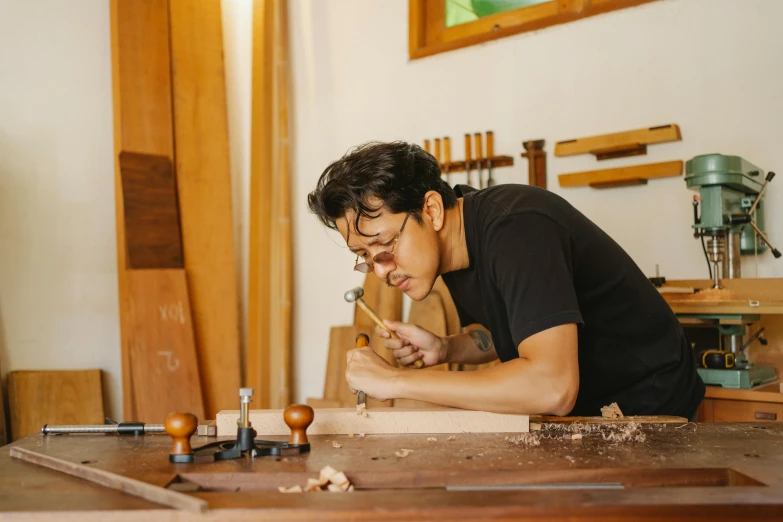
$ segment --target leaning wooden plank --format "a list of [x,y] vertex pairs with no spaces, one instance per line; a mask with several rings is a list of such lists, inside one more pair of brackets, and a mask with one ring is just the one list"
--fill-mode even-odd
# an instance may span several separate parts
[[[336,434],[413,434],[436,433],[494,433],[511,432],[516,433],[529,431],[529,417],[525,415],[499,414],[486,412],[444,408],[421,409],[393,408],[370,408],[365,416],[357,414],[356,408],[316,409],[313,423],[307,429],[307,435]],[[259,435],[290,435],[290,430],[283,420],[283,410],[250,410],[250,422]],[[218,436],[235,435],[239,410],[227,410],[219,412],[216,419]]]
[[663,177],[680,176],[683,170],[683,161],[677,161],[665,162],[609,169],[605,169],[566,174],[562,174],[558,176],[560,187],[572,187],[599,184],[605,184],[625,181],[644,180]]
[[121,171],[128,268],[134,269],[155,268],[184,268],[180,231],[176,184],[171,159],[165,156],[135,153],[123,151],[119,158]]
[[235,259],[223,52],[223,44],[220,0],[169,0],[176,171],[183,249],[194,320],[198,357],[207,415],[211,418],[218,410],[234,403],[240,383],[239,309]]
[[40,433],[43,424],[103,424],[105,420],[101,374],[101,369],[90,370],[43,370],[15,371],[8,374],[8,393],[12,440],[18,440],[32,434]]
[[290,199],[288,79],[286,2],[280,0],[256,1],[253,12],[253,63],[250,202],[247,351],[247,385],[256,388],[256,407],[284,407],[290,402],[291,358],[291,307],[292,277]]
[[123,417],[127,421],[137,418],[135,408],[129,356],[130,308],[125,274],[127,268],[125,227],[119,154],[124,150],[169,157],[173,162],[173,126],[172,122],[168,2],[155,0],[111,0],[110,9],[112,56],[115,174],[115,203],[121,352],[122,369]]
[[625,150],[630,151],[640,146],[681,140],[681,135],[679,127],[673,124],[640,129],[569,140],[560,141],[555,144],[555,156],[566,156],[589,153],[598,154],[605,153],[615,153]]
[[131,305],[130,356],[138,420],[150,423],[163,423],[170,412],[189,412],[204,420],[204,406],[194,339],[193,326],[184,269],[128,270],[128,287]]
[[208,509],[208,503],[203,500],[127,477],[85,465],[71,462],[23,448],[13,446],[10,450],[11,457],[76,477],[156,503],[174,508],[197,513],[205,513]]

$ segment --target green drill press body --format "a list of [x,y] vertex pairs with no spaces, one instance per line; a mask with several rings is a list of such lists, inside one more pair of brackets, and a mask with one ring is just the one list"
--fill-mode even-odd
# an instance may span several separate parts
[[[746,213],[762,187],[765,173],[760,168],[737,156],[730,156],[719,154],[708,154],[694,157],[686,162],[686,172],[685,179],[687,188],[698,191],[701,199],[701,214],[700,223],[694,224],[694,228],[713,231],[718,230],[729,230],[740,235],[740,254],[763,253],[767,247],[763,241],[757,241],[753,230],[750,226],[736,225],[727,225],[725,216]],[[756,209],[756,224],[760,230],[764,231],[763,197]]]

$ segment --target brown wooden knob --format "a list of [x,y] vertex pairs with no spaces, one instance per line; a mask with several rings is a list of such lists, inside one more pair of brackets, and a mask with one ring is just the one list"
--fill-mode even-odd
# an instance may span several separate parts
[[356,336],[355,341],[355,346],[356,348],[360,348],[368,346],[370,344],[370,340],[368,335],[364,333],[360,333]]
[[284,412],[284,421],[291,430],[291,434],[288,443],[297,445],[308,444],[306,432],[307,429],[314,419],[314,410],[309,405],[296,404],[286,408]]
[[190,442],[191,437],[196,431],[198,427],[198,420],[196,416],[190,413],[172,413],[167,416],[164,424],[167,434],[172,437],[173,441],[171,451],[171,455],[190,455],[193,451]]

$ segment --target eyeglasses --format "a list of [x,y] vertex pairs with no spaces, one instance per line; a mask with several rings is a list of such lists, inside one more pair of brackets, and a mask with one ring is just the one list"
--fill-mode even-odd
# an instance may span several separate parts
[[411,214],[412,210],[411,209],[406,216],[398,233],[394,239],[391,249],[387,251],[380,252],[374,256],[370,262],[365,262],[359,263],[358,261],[360,256],[357,255],[355,263],[354,270],[365,274],[374,270],[374,263],[388,263],[394,260],[394,256],[393,252],[407,222],[407,221]]

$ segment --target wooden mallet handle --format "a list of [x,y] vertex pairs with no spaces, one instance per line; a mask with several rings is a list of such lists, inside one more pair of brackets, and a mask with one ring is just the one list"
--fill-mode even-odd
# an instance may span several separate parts
[[[379,316],[365,303],[363,299],[359,298],[356,301],[357,303],[368,315],[377,325],[388,332],[393,339],[399,339],[399,337],[385,325]],[[413,363],[416,368],[421,368],[424,364],[422,360],[418,359]]]

